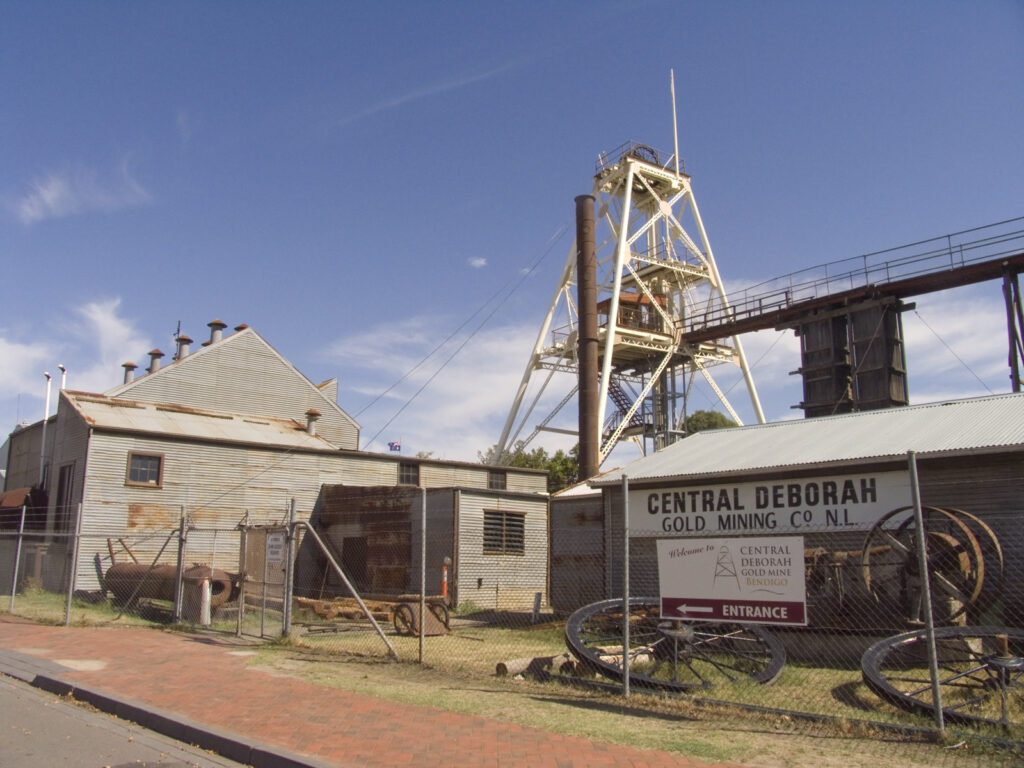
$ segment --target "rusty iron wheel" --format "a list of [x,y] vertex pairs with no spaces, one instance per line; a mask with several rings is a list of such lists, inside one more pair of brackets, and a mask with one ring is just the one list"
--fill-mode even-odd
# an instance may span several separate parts
[[[886,514],[875,523],[867,534],[861,556],[861,572],[865,587],[878,605],[891,614],[892,619],[906,625],[920,625],[923,621],[923,585],[917,552],[919,535],[912,507],[900,507]],[[938,623],[948,623],[974,607],[981,596],[985,581],[986,563],[981,545],[965,520],[952,512],[934,507],[922,507],[922,514],[927,567],[934,604],[941,600],[945,605],[945,613],[935,616]]]
[[[949,722],[997,724],[1005,728],[1024,727],[1024,630],[999,627],[952,626],[935,629],[935,640],[940,695],[944,720]],[[928,656],[928,639],[926,630],[917,630],[887,638],[871,646],[862,656],[862,677],[868,688],[885,701],[905,710],[924,715],[934,715],[936,706]]]
[[699,690],[725,683],[770,683],[777,679],[785,663],[785,651],[781,643],[773,634],[758,626],[715,622],[685,622],[678,620],[663,620],[660,616],[660,599],[651,597],[629,599],[629,647],[625,653],[623,601],[618,599],[602,601],[582,607],[569,617],[566,627],[566,645],[582,664],[611,679],[622,681],[625,657],[629,659],[631,685],[677,691]]
[[[1005,583],[1005,561],[1001,544],[994,530],[984,521],[975,515],[960,509],[949,507],[945,510],[965,523],[977,539],[984,565],[984,587],[975,606],[979,613],[983,613],[996,604],[1002,595]],[[986,624],[984,620],[968,622],[976,624]]]

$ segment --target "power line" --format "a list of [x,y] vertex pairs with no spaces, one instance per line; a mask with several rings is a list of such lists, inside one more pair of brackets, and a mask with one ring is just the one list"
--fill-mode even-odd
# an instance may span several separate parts
[[547,246],[537,259],[525,270],[520,273],[517,279],[510,279],[441,342],[414,366],[355,415],[358,416],[405,380],[452,339],[463,328],[504,292],[505,295],[476,327],[456,348],[414,394],[395,412],[365,445],[370,446],[383,432],[424,390],[447,366],[454,358],[522,285],[528,277],[534,273],[568,229],[568,224],[562,223],[548,241]]
[[915,310],[914,314],[918,317],[925,326],[946,348],[963,366],[986,390],[991,395],[995,394],[988,386],[970,367],[963,359],[961,359],[945,340],[926,322],[919,312]]

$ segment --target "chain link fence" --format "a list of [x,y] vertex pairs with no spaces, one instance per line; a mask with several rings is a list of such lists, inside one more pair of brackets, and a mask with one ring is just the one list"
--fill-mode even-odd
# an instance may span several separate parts
[[[680,697],[700,707],[737,709],[795,730],[803,723],[889,739],[980,739],[1017,751],[1024,743],[1024,536],[1016,512],[977,514],[962,509],[927,505],[894,509],[864,531],[839,524],[806,525],[797,533],[721,536],[681,535],[663,538],[630,535],[628,493],[596,495],[534,514],[516,503],[478,509],[460,505],[447,489],[342,487],[312,510],[294,509],[274,519],[254,520],[243,512],[234,526],[198,526],[185,510],[178,528],[55,536],[6,514],[0,533],[0,575],[10,611],[42,620],[76,623],[101,610],[111,619],[175,622],[248,638],[288,638],[288,647],[338,661],[377,659],[425,664],[454,678],[529,678],[551,684],[586,687],[630,697],[634,707]],[[723,591],[732,583],[753,599],[732,602],[730,619],[704,619],[705,602],[687,598],[692,573],[680,564],[695,552],[707,553],[705,575]]]

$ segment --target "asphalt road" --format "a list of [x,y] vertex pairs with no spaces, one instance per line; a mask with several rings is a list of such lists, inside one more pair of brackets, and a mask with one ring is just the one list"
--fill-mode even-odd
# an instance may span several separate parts
[[173,740],[128,722],[34,688],[22,681],[0,675],[0,768],[38,768],[42,766],[72,766],[83,768],[142,768],[160,765],[164,768],[244,768],[241,764]]

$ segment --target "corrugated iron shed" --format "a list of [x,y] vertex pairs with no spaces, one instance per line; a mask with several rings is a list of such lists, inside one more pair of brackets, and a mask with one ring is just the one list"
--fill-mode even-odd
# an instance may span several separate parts
[[624,474],[630,481],[669,480],[720,475],[820,467],[898,459],[913,450],[921,458],[1024,450],[1024,393],[1017,393],[751,426],[705,431],[692,435],[652,455],[639,459],[618,471],[590,480],[593,487],[619,484]]
[[338,448],[318,435],[310,435],[304,426],[293,420],[221,412],[176,405],[151,403],[66,391],[62,394],[90,426],[106,430],[175,437],[187,437],[200,440],[334,452]]

